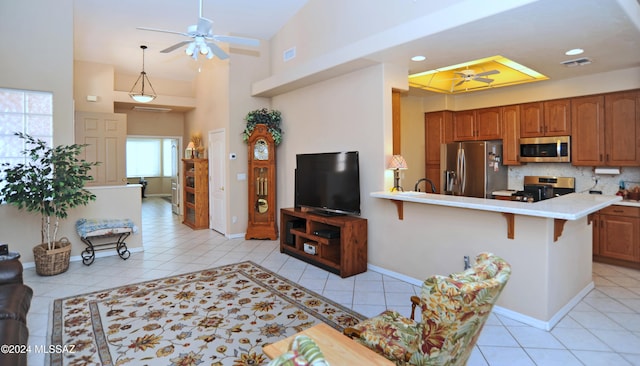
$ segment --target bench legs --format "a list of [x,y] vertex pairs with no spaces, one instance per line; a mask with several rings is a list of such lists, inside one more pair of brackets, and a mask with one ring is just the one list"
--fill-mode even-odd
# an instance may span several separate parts
[[81,238],[81,240],[88,246],[81,254],[84,265],[91,265],[95,259],[95,251],[114,249],[115,248],[119,256],[124,260],[128,259],[130,257],[130,253],[126,245],[125,240],[131,233],[129,231],[124,233],[116,234],[117,239],[114,243],[113,241],[104,243],[94,244],[91,239],[109,237],[111,236],[101,236]]

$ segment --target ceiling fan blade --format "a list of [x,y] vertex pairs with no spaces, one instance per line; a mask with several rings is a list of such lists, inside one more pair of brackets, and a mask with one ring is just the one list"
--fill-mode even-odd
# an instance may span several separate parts
[[207,43],[207,44],[210,48],[213,54],[222,60],[229,58],[229,55],[218,46],[214,43]]
[[474,78],[474,80],[487,83],[490,83],[494,81],[494,79],[484,78]]
[[197,27],[196,30],[199,35],[208,35],[210,34],[213,22],[210,20],[206,18],[200,17],[198,21]]
[[491,70],[489,71],[483,72],[475,74],[476,78],[478,76],[486,76],[500,73],[500,71],[498,70]]
[[190,35],[186,33],[182,32],[173,31],[160,29],[144,27],[136,27],[136,29],[141,30],[148,31],[161,32],[166,33],[177,34],[189,37]]
[[215,40],[227,43],[242,45],[251,46],[256,47],[260,45],[260,41],[257,39],[248,38],[242,37],[230,36],[218,35],[214,35],[213,38]]
[[192,42],[191,40],[186,40],[188,41],[183,41],[173,45],[167,48],[160,51],[162,53],[168,53],[173,51],[179,48]]
[[464,83],[466,80],[462,80],[456,84],[455,85],[454,87],[458,86]]

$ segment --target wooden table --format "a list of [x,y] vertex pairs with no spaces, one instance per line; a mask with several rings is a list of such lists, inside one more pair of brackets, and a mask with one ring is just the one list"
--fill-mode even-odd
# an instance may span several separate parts
[[331,366],[350,365],[380,365],[395,366],[394,363],[341,333],[323,322],[299,333],[282,340],[263,347],[263,352],[272,359],[277,357],[287,352],[293,339],[298,335],[305,335],[313,339],[320,349]]

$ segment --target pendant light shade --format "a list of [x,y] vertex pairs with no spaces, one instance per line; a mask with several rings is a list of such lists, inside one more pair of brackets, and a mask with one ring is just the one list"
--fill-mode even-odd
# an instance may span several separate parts
[[[129,91],[129,96],[135,101],[141,103],[148,103],[156,98],[156,94],[150,82],[144,69],[144,52],[148,46],[142,45],[140,47],[143,52],[143,57],[142,70],[139,77],[134,84],[130,92]],[[151,93],[147,90],[145,93],[145,85],[146,83],[151,90]],[[135,89],[140,85],[140,89]]]

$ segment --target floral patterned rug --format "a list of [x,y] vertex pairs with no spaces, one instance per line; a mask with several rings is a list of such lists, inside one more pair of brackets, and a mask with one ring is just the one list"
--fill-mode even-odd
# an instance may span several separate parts
[[197,272],[61,299],[54,300],[52,344],[69,352],[51,354],[51,365],[185,365],[227,365],[231,366],[266,365],[269,360],[261,351],[263,346],[294,334],[323,321],[339,330],[358,323],[365,317],[296,284],[250,261]]

